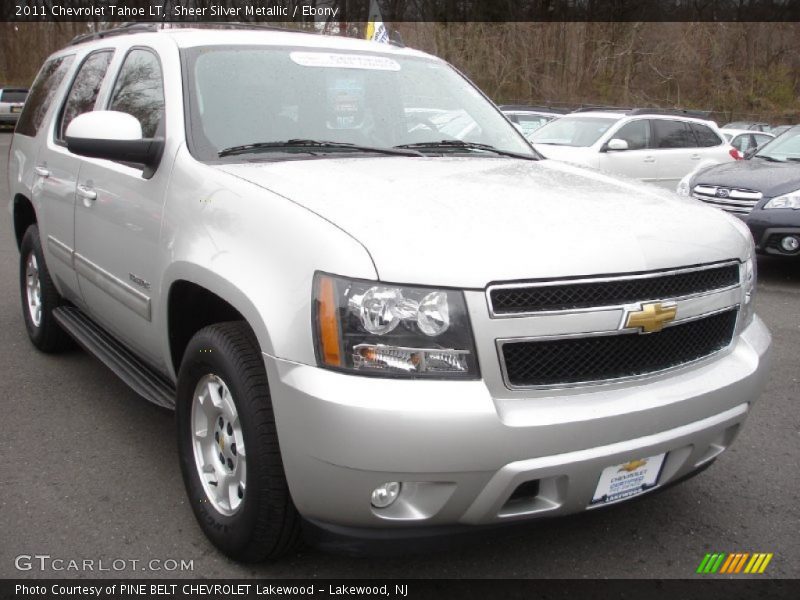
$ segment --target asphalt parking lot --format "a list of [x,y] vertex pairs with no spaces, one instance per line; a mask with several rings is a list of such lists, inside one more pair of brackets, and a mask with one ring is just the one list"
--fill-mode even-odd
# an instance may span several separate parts
[[[57,357],[40,354],[29,344],[19,309],[18,258],[8,211],[5,165],[10,135],[0,132],[0,335],[0,374],[4,383],[0,444],[0,577],[118,576],[271,577],[311,578],[400,577],[494,578],[499,577],[648,577],[689,578],[706,552],[774,552],[766,577],[800,577],[800,469],[800,263],[760,259],[757,309],[773,334],[773,365],[768,387],[734,446],[706,472],[684,484],[639,501],[526,528],[515,535],[479,540],[446,552],[390,558],[354,558],[305,549],[276,564],[241,566],[227,560],[205,540],[187,504],[179,471],[172,415],[143,401],[95,359],[78,350]],[[15,556],[44,555],[67,560],[127,561],[125,570],[108,572],[16,570]],[[193,570],[183,572],[143,571],[141,567],[151,559],[192,561]]]

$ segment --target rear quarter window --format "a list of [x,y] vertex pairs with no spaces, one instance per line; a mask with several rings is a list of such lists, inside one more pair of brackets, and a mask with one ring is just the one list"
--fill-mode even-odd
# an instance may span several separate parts
[[65,76],[74,59],[74,55],[55,58],[45,62],[36,79],[30,92],[16,127],[15,133],[32,137],[36,135],[43,122],[54,96]]
[[719,145],[723,142],[716,133],[709,127],[696,123],[691,123],[691,128],[697,141],[697,145],[700,147],[710,147]]

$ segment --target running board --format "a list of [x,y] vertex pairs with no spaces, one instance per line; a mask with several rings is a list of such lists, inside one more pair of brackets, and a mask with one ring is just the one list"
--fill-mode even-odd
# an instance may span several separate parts
[[175,406],[175,386],[151,368],[77,308],[70,306],[63,306],[55,309],[53,315],[58,324],[82,347],[101,361],[131,388],[142,397],[159,406],[173,410]]

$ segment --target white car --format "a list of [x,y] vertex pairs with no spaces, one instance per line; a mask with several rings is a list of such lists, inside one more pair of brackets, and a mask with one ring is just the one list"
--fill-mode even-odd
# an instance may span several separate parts
[[728,142],[741,153],[743,157],[748,150],[754,151],[776,137],[776,135],[771,133],[750,130],[732,129],[722,128],[720,131]]
[[726,141],[714,123],[704,119],[685,116],[684,111],[667,111],[642,109],[613,111],[595,109],[571,113],[541,127],[529,137],[536,150],[548,158],[574,163],[656,184],[673,190],[683,177],[701,167],[740,159],[741,155]]

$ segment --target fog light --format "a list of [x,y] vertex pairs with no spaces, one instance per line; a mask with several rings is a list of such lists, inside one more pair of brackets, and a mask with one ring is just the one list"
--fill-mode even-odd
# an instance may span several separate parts
[[800,239],[795,236],[785,236],[781,241],[781,246],[783,250],[790,253],[797,252],[800,247]]
[[387,482],[373,490],[371,497],[371,504],[377,508],[385,508],[391,505],[398,497],[401,487],[400,482]]

